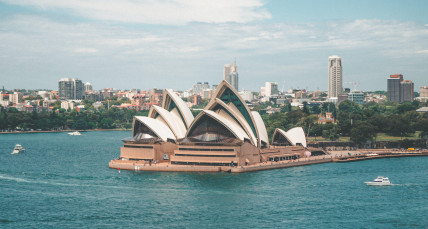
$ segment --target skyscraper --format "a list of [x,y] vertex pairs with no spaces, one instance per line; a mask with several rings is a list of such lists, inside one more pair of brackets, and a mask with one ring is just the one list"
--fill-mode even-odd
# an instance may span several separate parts
[[88,82],[84,84],[84,89],[85,93],[87,91],[92,91],[93,89],[92,84]]
[[235,60],[232,64],[228,64],[224,65],[224,80],[225,80],[233,87],[238,91],[239,89],[239,85],[238,87],[239,81],[239,76],[237,70],[236,62]]
[[390,75],[390,78],[387,79],[387,100],[390,101],[401,102],[401,97],[400,84],[403,80],[403,75],[399,74],[394,74],[396,75]]
[[84,85],[82,81],[76,78],[73,79],[69,78],[64,78],[60,80],[58,84],[59,88],[58,92],[59,94],[59,99],[63,99],[63,100],[67,99],[78,100],[83,99],[84,91]]
[[412,101],[414,100],[414,83],[410,80],[405,80],[401,82],[400,85],[401,102]]
[[341,57],[337,56],[330,56],[328,60],[329,61],[328,68],[329,71],[328,76],[328,81],[329,79],[328,86],[328,96],[329,98],[334,97],[338,97],[338,95],[342,94],[343,89],[342,84],[342,70]]
[[413,101],[414,97],[414,84],[412,81],[408,80],[403,80],[403,75],[401,74],[396,74],[394,75],[390,75],[390,78],[387,79],[387,97],[388,101],[394,101],[399,103],[407,101]]

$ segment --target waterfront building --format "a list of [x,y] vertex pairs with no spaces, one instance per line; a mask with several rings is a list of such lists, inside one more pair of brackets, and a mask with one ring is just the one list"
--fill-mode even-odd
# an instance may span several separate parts
[[333,97],[337,97],[341,94],[342,94],[343,89],[342,82],[343,78],[342,73],[343,72],[342,68],[341,57],[337,56],[330,56],[328,59],[329,63],[328,64],[328,96],[329,98]]
[[[276,130],[271,143],[269,141],[266,128],[259,113],[251,110],[236,90],[226,81],[221,82],[207,106],[195,117],[183,101],[174,93],[170,90],[165,90],[161,106],[151,106],[148,117],[138,116],[134,117],[132,137],[124,140],[124,145],[121,149],[120,159],[109,162],[110,168],[117,168],[137,170],[170,171],[221,171],[242,172],[247,166],[261,165],[256,168],[261,169],[269,162],[277,162],[297,159],[303,156],[306,151],[306,140],[304,132],[301,127],[294,128],[286,132],[280,129]],[[151,166],[153,162],[157,166]],[[320,150],[318,153],[323,154]]]
[[232,62],[234,63],[224,65],[224,72],[223,76],[225,81],[229,83],[234,88],[238,91],[239,89],[239,75],[237,70],[236,61]]
[[84,85],[84,90],[85,92],[90,91],[94,90],[93,89],[92,84],[88,82],[87,81]]
[[74,100],[78,100],[83,99],[84,91],[84,87],[82,81],[76,78],[70,79],[72,78],[64,78],[59,81],[59,91],[58,89],[59,95],[59,99],[64,100],[70,99]]

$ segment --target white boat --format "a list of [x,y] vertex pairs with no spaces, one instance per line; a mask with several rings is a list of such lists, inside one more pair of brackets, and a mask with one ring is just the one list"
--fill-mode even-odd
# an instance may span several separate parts
[[71,132],[67,134],[70,135],[75,136],[79,136],[82,134],[80,132],[76,131],[75,132]]
[[10,154],[17,154],[21,152],[25,151],[25,148],[21,146],[23,145],[18,144],[16,144],[12,153]]
[[390,182],[388,177],[386,177],[378,176],[374,181],[370,181],[364,182],[368,185],[373,186],[385,186],[392,185],[392,183]]

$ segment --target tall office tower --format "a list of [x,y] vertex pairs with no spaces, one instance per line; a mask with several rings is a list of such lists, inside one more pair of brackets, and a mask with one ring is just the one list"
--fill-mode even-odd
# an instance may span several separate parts
[[343,89],[342,84],[342,70],[341,57],[337,56],[330,56],[328,60],[329,62],[328,67],[329,73],[328,78],[329,82],[328,89],[328,96],[329,98],[334,97],[338,97],[338,95],[342,94]]
[[238,91],[239,89],[238,85],[239,83],[239,76],[237,70],[236,62],[235,60],[232,64],[228,64],[224,65],[224,80],[225,80],[233,87]]
[[85,93],[87,91],[92,91],[93,89],[92,84],[88,82],[84,84],[84,89]]
[[387,79],[387,100],[390,101],[394,101],[400,103],[401,101],[401,92],[400,87],[401,83],[403,80],[403,75],[401,74],[396,74],[394,75],[390,75],[390,78]]
[[64,78],[59,81],[59,89],[58,91],[59,95],[59,99],[64,99],[62,100],[69,99],[78,100],[83,99],[84,91],[84,86],[81,80],[80,80],[76,78],[72,79],[68,78]]
[[400,102],[413,101],[414,99],[414,83],[410,80],[405,80],[400,83],[400,93],[401,99],[400,97]]
[[279,93],[278,88],[278,83],[276,82],[265,82],[265,96],[267,97],[271,97],[276,95],[276,97]]
[[395,75],[390,75],[390,78],[388,78],[387,83],[387,95],[388,101],[394,101],[399,103],[402,102],[402,97],[401,92],[402,94],[401,87],[401,82],[403,82],[403,75],[401,74],[393,74]]

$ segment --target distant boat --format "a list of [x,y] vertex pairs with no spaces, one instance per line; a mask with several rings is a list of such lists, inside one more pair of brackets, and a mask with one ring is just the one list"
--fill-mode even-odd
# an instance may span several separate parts
[[25,151],[25,148],[21,146],[23,145],[18,144],[16,144],[12,153],[10,154],[17,154],[21,152]]
[[378,176],[374,181],[369,181],[365,182],[367,185],[372,186],[385,186],[392,185],[392,183],[390,182],[388,177],[386,177]]
[[79,136],[82,134],[78,131],[74,131],[76,132],[71,132],[67,134],[69,135],[75,136]]

